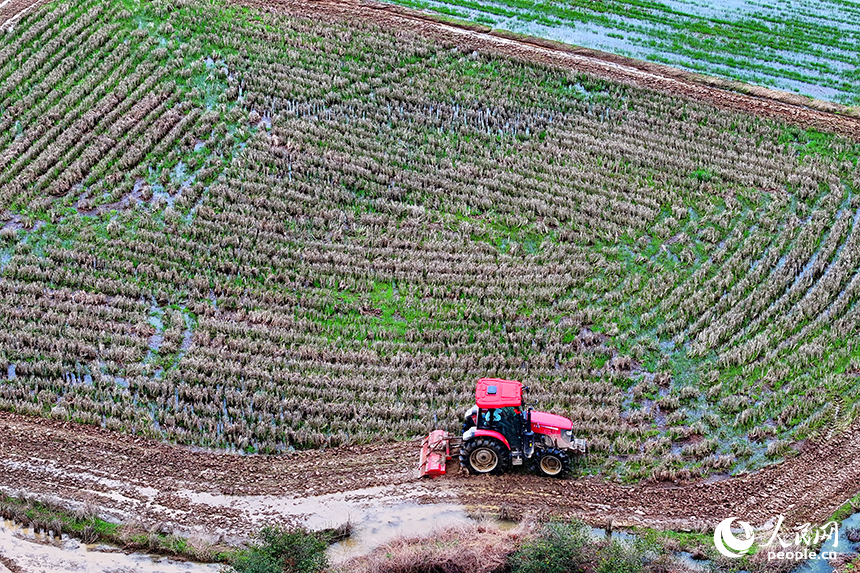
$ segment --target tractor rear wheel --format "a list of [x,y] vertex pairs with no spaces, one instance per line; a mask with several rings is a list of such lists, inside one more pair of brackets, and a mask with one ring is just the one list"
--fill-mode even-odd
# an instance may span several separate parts
[[562,450],[555,448],[548,448],[550,449],[540,450],[535,453],[533,468],[538,474],[549,477],[563,477],[569,473],[571,469],[571,461],[568,455]]
[[510,452],[497,439],[475,438],[464,442],[460,451],[460,462],[472,475],[489,474],[498,475],[504,473],[510,465]]

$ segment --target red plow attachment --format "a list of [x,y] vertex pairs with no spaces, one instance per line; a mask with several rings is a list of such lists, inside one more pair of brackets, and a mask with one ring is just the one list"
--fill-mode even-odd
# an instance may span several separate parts
[[445,475],[446,471],[447,460],[450,459],[450,447],[451,437],[443,430],[434,430],[423,440],[421,449],[420,462],[420,475],[433,477],[441,475]]

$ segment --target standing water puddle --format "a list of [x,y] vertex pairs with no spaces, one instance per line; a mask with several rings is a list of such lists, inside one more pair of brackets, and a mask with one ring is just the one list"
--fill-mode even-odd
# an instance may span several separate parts
[[373,507],[361,516],[354,515],[350,517],[353,528],[352,535],[347,539],[331,546],[328,552],[331,563],[339,563],[353,557],[367,554],[377,547],[391,541],[396,537],[409,536],[427,536],[437,529],[461,523],[468,523],[472,521],[462,506],[455,504],[419,504],[412,502],[406,502],[390,505]]
[[407,493],[397,486],[383,486],[347,492],[308,497],[262,496],[230,496],[184,491],[176,492],[181,496],[186,497],[195,505],[232,508],[254,517],[257,523],[288,523],[316,530],[338,527],[348,522],[353,526],[350,538],[330,546],[329,557],[332,563],[338,563],[355,556],[366,554],[375,548],[400,536],[427,536],[436,529],[458,523],[471,522],[465,507],[454,502],[454,494],[433,490],[432,497],[440,503],[421,503],[431,492],[421,487],[411,488]]
[[[850,541],[847,535],[848,530],[858,528],[860,528],[860,513],[855,513],[844,520],[840,525],[837,536],[828,538],[817,552],[819,554],[828,552],[845,555],[849,555],[857,552],[858,544]],[[834,573],[834,568],[826,559],[811,559],[804,562],[794,569],[791,573]]]
[[[205,564],[172,560],[166,557],[137,553],[126,554],[111,546],[105,545],[85,545],[64,535],[60,539],[36,533],[31,528],[25,528],[6,520],[0,528],[0,556],[11,560],[21,570],[30,573],[102,573],[106,571],[133,571],[137,573],[216,573],[222,569],[222,564]],[[7,569],[0,563],[0,572],[6,573]]]

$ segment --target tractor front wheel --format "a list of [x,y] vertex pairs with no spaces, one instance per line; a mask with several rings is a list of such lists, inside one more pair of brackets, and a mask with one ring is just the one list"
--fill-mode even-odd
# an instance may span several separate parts
[[549,477],[562,477],[568,474],[571,469],[571,462],[569,456],[562,450],[555,448],[550,448],[545,450],[539,450],[535,455],[533,467],[538,474]]
[[510,453],[498,440],[483,438],[474,438],[462,444],[460,454],[460,462],[472,475],[487,474],[498,475],[504,473],[510,465]]

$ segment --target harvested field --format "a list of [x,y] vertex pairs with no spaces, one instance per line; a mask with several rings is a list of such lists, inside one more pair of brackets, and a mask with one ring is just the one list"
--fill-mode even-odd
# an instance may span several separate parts
[[[316,22],[306,12],[268,14],[217,3],[130,5],[83,2],[39,9],[14,28],[2,53],[1,208],[5,209],[2,279],[6,383],[0,386],[0,406],[185,443],[268,452],[420,436],[436,422],[452,428],[469,400],[470,381],[486,373],[530,381],[536,401],[570,417],[597,455],[590,470],[668,480],[758,467],[791,454],[793,442],[839,428],[854,415],[855,345],[842,343],[856,328],[856,143],[752,116],[548,65],[570,54],[531,46],[549,59],[536,65],[472,50],[471,39],[519,48],[517,41],[469,35],[459,49],[404,30],[395,36],[382,32],[383,18],[403,18],[400,11],[379,10],[367,24],[342,23],[354,4],[321,4]],[[857,120],[770,102],[773,106],[848,126]]]
[[533,63],[539,63],[590,74],[612,81],[652,89],[671,95],[685,95],[698,101],[705,101],[719,108],[746,112],[788,123],[806,129],[817,129],[858,139],[860,131],[857,108],[760,86],[691,72],[650,61],[639,60],[611,53],[579,46],[573,46],[539,37],[513,33],[480,25],[448,21],[429,14],[369,0],[324,0],[311,5],[297,0],[279,0],[263,2],[240,0],[240,4],[265,10],[332,19],[336,21],[355,19],[374,22],[382,27],[408,31],[436,40],[453,43],[465,50],[478,50]]

